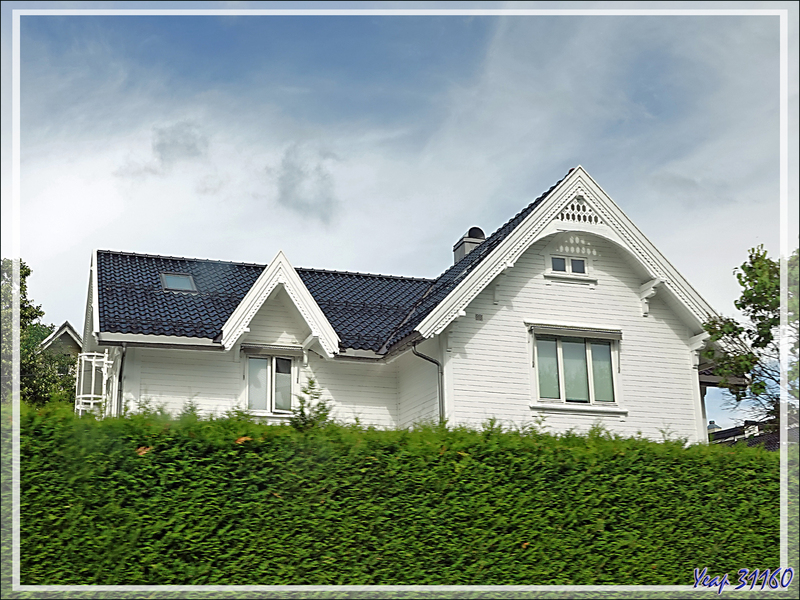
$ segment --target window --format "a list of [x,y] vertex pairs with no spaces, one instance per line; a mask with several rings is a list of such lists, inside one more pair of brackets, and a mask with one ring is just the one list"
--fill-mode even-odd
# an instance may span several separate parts
[[543,335],[535,335],[534,362],[538,384],[539,400],[558,400],[570,403],[598,404],[615,402],[614,362],[614,344],[613,340]]
[[562,257],[553,256],[551,259],[551,268],[552,272],[563,273],[586,274],[586,260],[573,258],[569,259]]
[[274,412],[290,412],[292,407],[292,363],[291,359],[279,357],[250,357],[248,361],[247,385],[248,407],[251,410]]
[[168,291],[197,292],[197,291],[191,274],[161,273],[163,290]]

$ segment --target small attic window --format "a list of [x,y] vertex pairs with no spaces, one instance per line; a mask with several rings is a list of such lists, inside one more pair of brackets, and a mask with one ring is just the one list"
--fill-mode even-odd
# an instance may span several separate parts
[[197,290],[192,277],[190,274],[161,273],[161,276],[163,288],[166,291],[196,292]]

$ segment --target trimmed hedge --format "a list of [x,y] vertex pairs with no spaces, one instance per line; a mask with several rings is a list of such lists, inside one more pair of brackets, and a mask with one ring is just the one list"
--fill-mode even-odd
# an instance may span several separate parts
[[392,431],[333,425],[300,433],[289,427],[261,425],[239,414],[205,421],[190,413],[173,420],[153,413],[120,419],[77,419],[68,406],[23,410],[21,425],[21,575],[23,584],[437,584],[441,585],[544,584],[693,584],[693,568],[707,566],[712,574],[735,574],[741,567],[777,569],[779,546],[779,454],[748,447],[694,446],[618,438],[597,429],[587,436],[546,434],[535,431],[503,431],[489,424],[483,431],[437,427]]

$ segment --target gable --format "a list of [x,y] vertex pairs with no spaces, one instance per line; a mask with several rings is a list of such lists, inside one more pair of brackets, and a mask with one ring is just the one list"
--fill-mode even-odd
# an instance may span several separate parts
[[59,353],[76,354],[80,352],[82,347],[82,340],[70,323],[66,320],[61,326],[56,329],[46,338],[39,344],[44,351],[48,349],[52,352]]
[[332,357],[338,353],[340,340],[335,331],[300,278],[283,253],[279,251],[275,258],[264,270],[222,327],[221,336],[221,343],[226,350],[232,348],[244,333],[249,332],[249,327],[253,319],[276,288],[282,288],[295,307],[310,330],[310,337],[317,341],[326,355]]
[[242,336],[242,343],[262,345],[274,345],[301,346],[311,333],[311,330],[284,290],[282,286],[278,286],[255,314],[248,327],[249,332]]
[[577,167],[547,193],[530,205],[525,216],[517,220],[516,225],[482,253],[479,262],[449,288],[448,293],[412,328],[424,337],[436,335],[461,315],[468,304],[502,272],[513,267],[517,259],[534,243],[552,234],[569,231],[590,233],[607,239],[628,255],[647,273],[650,289],[642,291],[649,293],[661,288],[680,305],[682,317],[688,320],[691,328],[701,331],[702,325],[714,311],[670,264],[621,210],[581,167]]

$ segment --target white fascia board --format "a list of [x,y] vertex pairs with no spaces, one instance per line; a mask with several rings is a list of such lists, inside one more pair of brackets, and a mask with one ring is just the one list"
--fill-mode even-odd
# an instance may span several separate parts
[[82,341],[81,337],[77,333],[77,332],[68,320],[64,324],[65,327],[64,330],[79,346],[82,345]]
[[702,331],[702,324],[717,313],[711,306],[691,285],[652,243],[599,185],[582,168],[578,167],[584,176],[592,198],[598,204],[598,208],[609,221],[625,240],[627,246],[633,254],[654,277],[662,280],[663,284],[683,304],[696,320],[697,331]]
[[[440,334],[469,304],[481,292],[501,273],[514,265],[517,259],[535,242],[558,231],[583,231],[605,237],[629,252],[647,271],[652,279],[658,277],[685,307],[694,320],[693,327],[700,330],[708,317],[716,314],[709,304],[699,295],[589,175],[582,167],[578,166],[559,184],[525,220],[521,223],[424,319],[415,329],[426,338]],[[607,225],[579,225],[575,223],[553,223],[566,203],[580,194],[599,214]]]
[[93,340],[92,329],[93,299],[93,268],[90,266],[89,280],[87,286],[87,291],[86,302],[84,311],[83,340],[81,347],[81,352],[87,352],[91,350],[90,344]]
[[97,261],[98,250],[94,248],[93,252],[91,273],[92,281],[92,333],[96,338],[100,331],[99,315],[98,286],[98,259]]
[[215,342],[209,338],[178,336],[141,334],[100,332],[97,337],[100,343],[119,343],[123,342],[158,345],[156,344],[189,346],[221,348],[221,344]]
[[329,359],[338,354],[339,338],[335,331],[297,273],[283,253],[279,251],[274,259],[264,269],[259,277],[223,326],[222,331],[222,344],[226,350],[230,349],[245,332],[254,316],[277,286],[282,286],[311,330],[311,335],[317,337],[320,345]]

